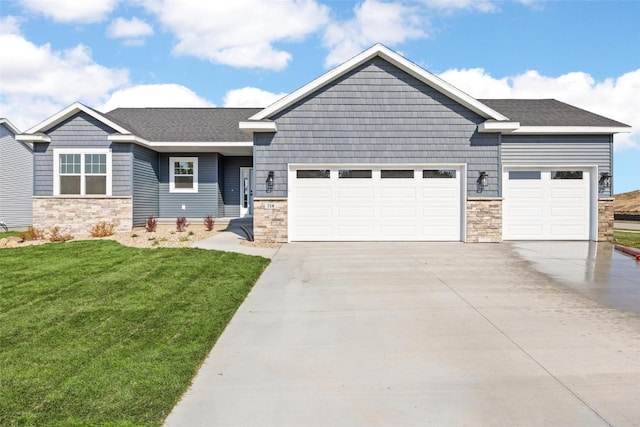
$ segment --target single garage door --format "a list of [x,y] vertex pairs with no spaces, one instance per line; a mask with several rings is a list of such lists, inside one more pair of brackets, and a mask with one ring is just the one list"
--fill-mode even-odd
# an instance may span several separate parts
[[315,165],[291,168],[289,178],[289,223],[290,241],[461,241],[461,199],[462,167],[408,167],[404,166],[382,167],[365,166],[351,167],[331,167]]
[[505,169],[503,176],[503,239],[508,240],[589,240],[591,220],[590,209],[590,169],[552,168],[530,168],[528,169]]

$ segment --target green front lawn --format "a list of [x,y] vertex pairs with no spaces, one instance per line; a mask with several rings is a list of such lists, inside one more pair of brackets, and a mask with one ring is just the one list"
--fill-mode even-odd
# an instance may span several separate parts
[[0,234],[0,239],[14,236],[16,237],[20,236],[21,232],[15,231],[1,231]]
[[112,241],[80,241],[0,250],[0,425],[74,426],[99,425],[119,426],[160,425],[188,386],[194,374],[249,291],[268,263],[264,258],[195,249],[138,249],[126,247]]
[[624,231],[614,230],[614,243],[622,245],[631,247],[640,248],[640,232]]

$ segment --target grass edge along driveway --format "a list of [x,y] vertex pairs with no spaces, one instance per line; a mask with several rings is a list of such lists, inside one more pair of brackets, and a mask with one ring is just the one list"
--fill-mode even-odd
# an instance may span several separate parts
[[160,425],[185,391],[198,368],[268,263],[267,259],[232,253],[180,248],[139,249],[126,247],[112,241],[81,241],[0,250],[0,425],[107,425],[111,426]]

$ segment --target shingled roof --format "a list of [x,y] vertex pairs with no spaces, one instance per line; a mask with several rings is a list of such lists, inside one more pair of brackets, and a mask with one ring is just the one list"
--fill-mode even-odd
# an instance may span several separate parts
[[520,122],[520,126],[577,126],[600,127],[629,127],[627,125],[590,112],[554,99],[479,99],[478,101],[503,114],[513,121]]
[[153,142],[252,142],[252,137],[241,132],[238,127],[238,123],[259,112],[261,108],[119,108],[104,114],[110,119],[133,133],[137,136]]

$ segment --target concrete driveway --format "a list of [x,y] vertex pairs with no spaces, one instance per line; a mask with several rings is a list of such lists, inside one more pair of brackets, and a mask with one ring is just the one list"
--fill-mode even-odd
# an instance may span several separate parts
[[[405,243],[296,243],[283,246],[219,340],[191,387],[166,421],[167,426],[395,426],[453,425],[558,426],[640,425],[640,315],[636,308],[615,304],[625,290],[636,299],[640,285],[640,263],[612,252],[609,245],[581,244],[587,249],[581,260],[572,249],[555,249],[568,257],[563,262],[576,274],[562,277],[563,268],[544,246],[517,244]],[[630,275],[617,277],[617,298],[605,299],[593,287],[606,288],[610,276],[598,268],[625,260]],[[571,281],[581,273],[586,280]]]

